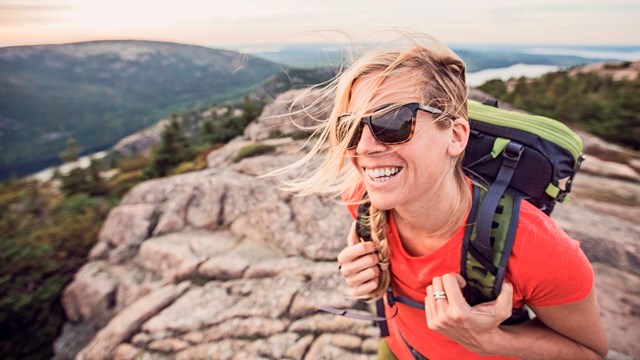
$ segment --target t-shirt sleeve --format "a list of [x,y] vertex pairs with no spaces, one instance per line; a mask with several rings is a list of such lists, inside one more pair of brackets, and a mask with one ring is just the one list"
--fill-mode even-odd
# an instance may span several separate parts
[[525,303],[534,306],[551,306],[571,303],[584,299],[591,291],[594,284],[594,276],[592,267],[587,258],[581,250],[579,242],[571,238],[561,229],[557,223],[534,207],[523,203],[512,256],[515,261],[512,275],[514,284],[523,295]]

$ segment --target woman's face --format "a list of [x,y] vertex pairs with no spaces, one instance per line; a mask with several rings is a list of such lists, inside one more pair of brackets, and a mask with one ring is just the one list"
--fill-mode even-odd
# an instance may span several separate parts
[[[417,111],[417,120],[413,138],[406,143],[395,145],[385,145],[376,141],[368,126],[364,126],[360,140],[356,148],[347,151],[352,164],[360,175],[373,205],[379,209],[386,210],[405,206],[409,208],[422,207],[439,198],[447,196],[445,189],[451,188],[443,185],[446,176],[453,180],[451,169],[453,165],[452,156],[458,155],[464,147],[458,151],[454,145],[456,137],[451,127],[445,129],[437,125],[433,115],[423,111]],[[422,103],[416,82],[411,77],[393,75],[384,81],[382,85],[374,95],[372,103],[364,105],[371,97],[373,86],[370,76],[360,79],[353,84],[348,111],[352,112],[363,107],[368,112],[384,104],[394,104],[415,102]]]

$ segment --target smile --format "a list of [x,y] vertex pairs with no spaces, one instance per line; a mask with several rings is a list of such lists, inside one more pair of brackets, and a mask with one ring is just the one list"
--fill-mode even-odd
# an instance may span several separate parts
[[383,182],[387,181],[393,177],[401,171],[402,167],[386,167],[388,168],[383,168],[369,169],[365,168],[364,170],[367,175],[374,181],[379,182]]

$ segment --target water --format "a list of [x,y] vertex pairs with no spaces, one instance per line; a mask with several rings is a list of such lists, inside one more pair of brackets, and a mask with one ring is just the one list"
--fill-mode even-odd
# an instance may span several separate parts
[[489,80],[496,79],[500,79],[504,81],[508,80],[511,78],[517,78],[522,76],[535,78],[549,72],[557,71],[560,67],[553,65],[542,65],[520,64],[516,64],[511,66],[502,68],[488,69],[470,73],[467,74],[467,84],[471,87],[475,87],[481,85]]
[[66,163],[59,166],[55,166],[47,168],[36,173],[28,176],[27,178],[42,181],[47,181],[51,179],[56,168],[58,168],[61,174],[67,174],[72,170],[76,168],[86,168],[90,165],[91,159],[101,159],[107,155],[109,151],[102,151],[85,156],[81,157],[76,161]]

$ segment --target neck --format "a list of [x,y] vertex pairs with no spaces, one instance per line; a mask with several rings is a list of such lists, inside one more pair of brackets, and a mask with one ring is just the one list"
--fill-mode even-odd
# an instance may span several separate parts
[[394,218],[401,237],[407,249],[414,248],[411,252],[423,254],[438,247],[448,240],[458,228],[450,225],[456,209],[463,197],[455,180],[452,178],[444,180],[441,185],[428,194],[424,194],[411,203],[393,209]]

